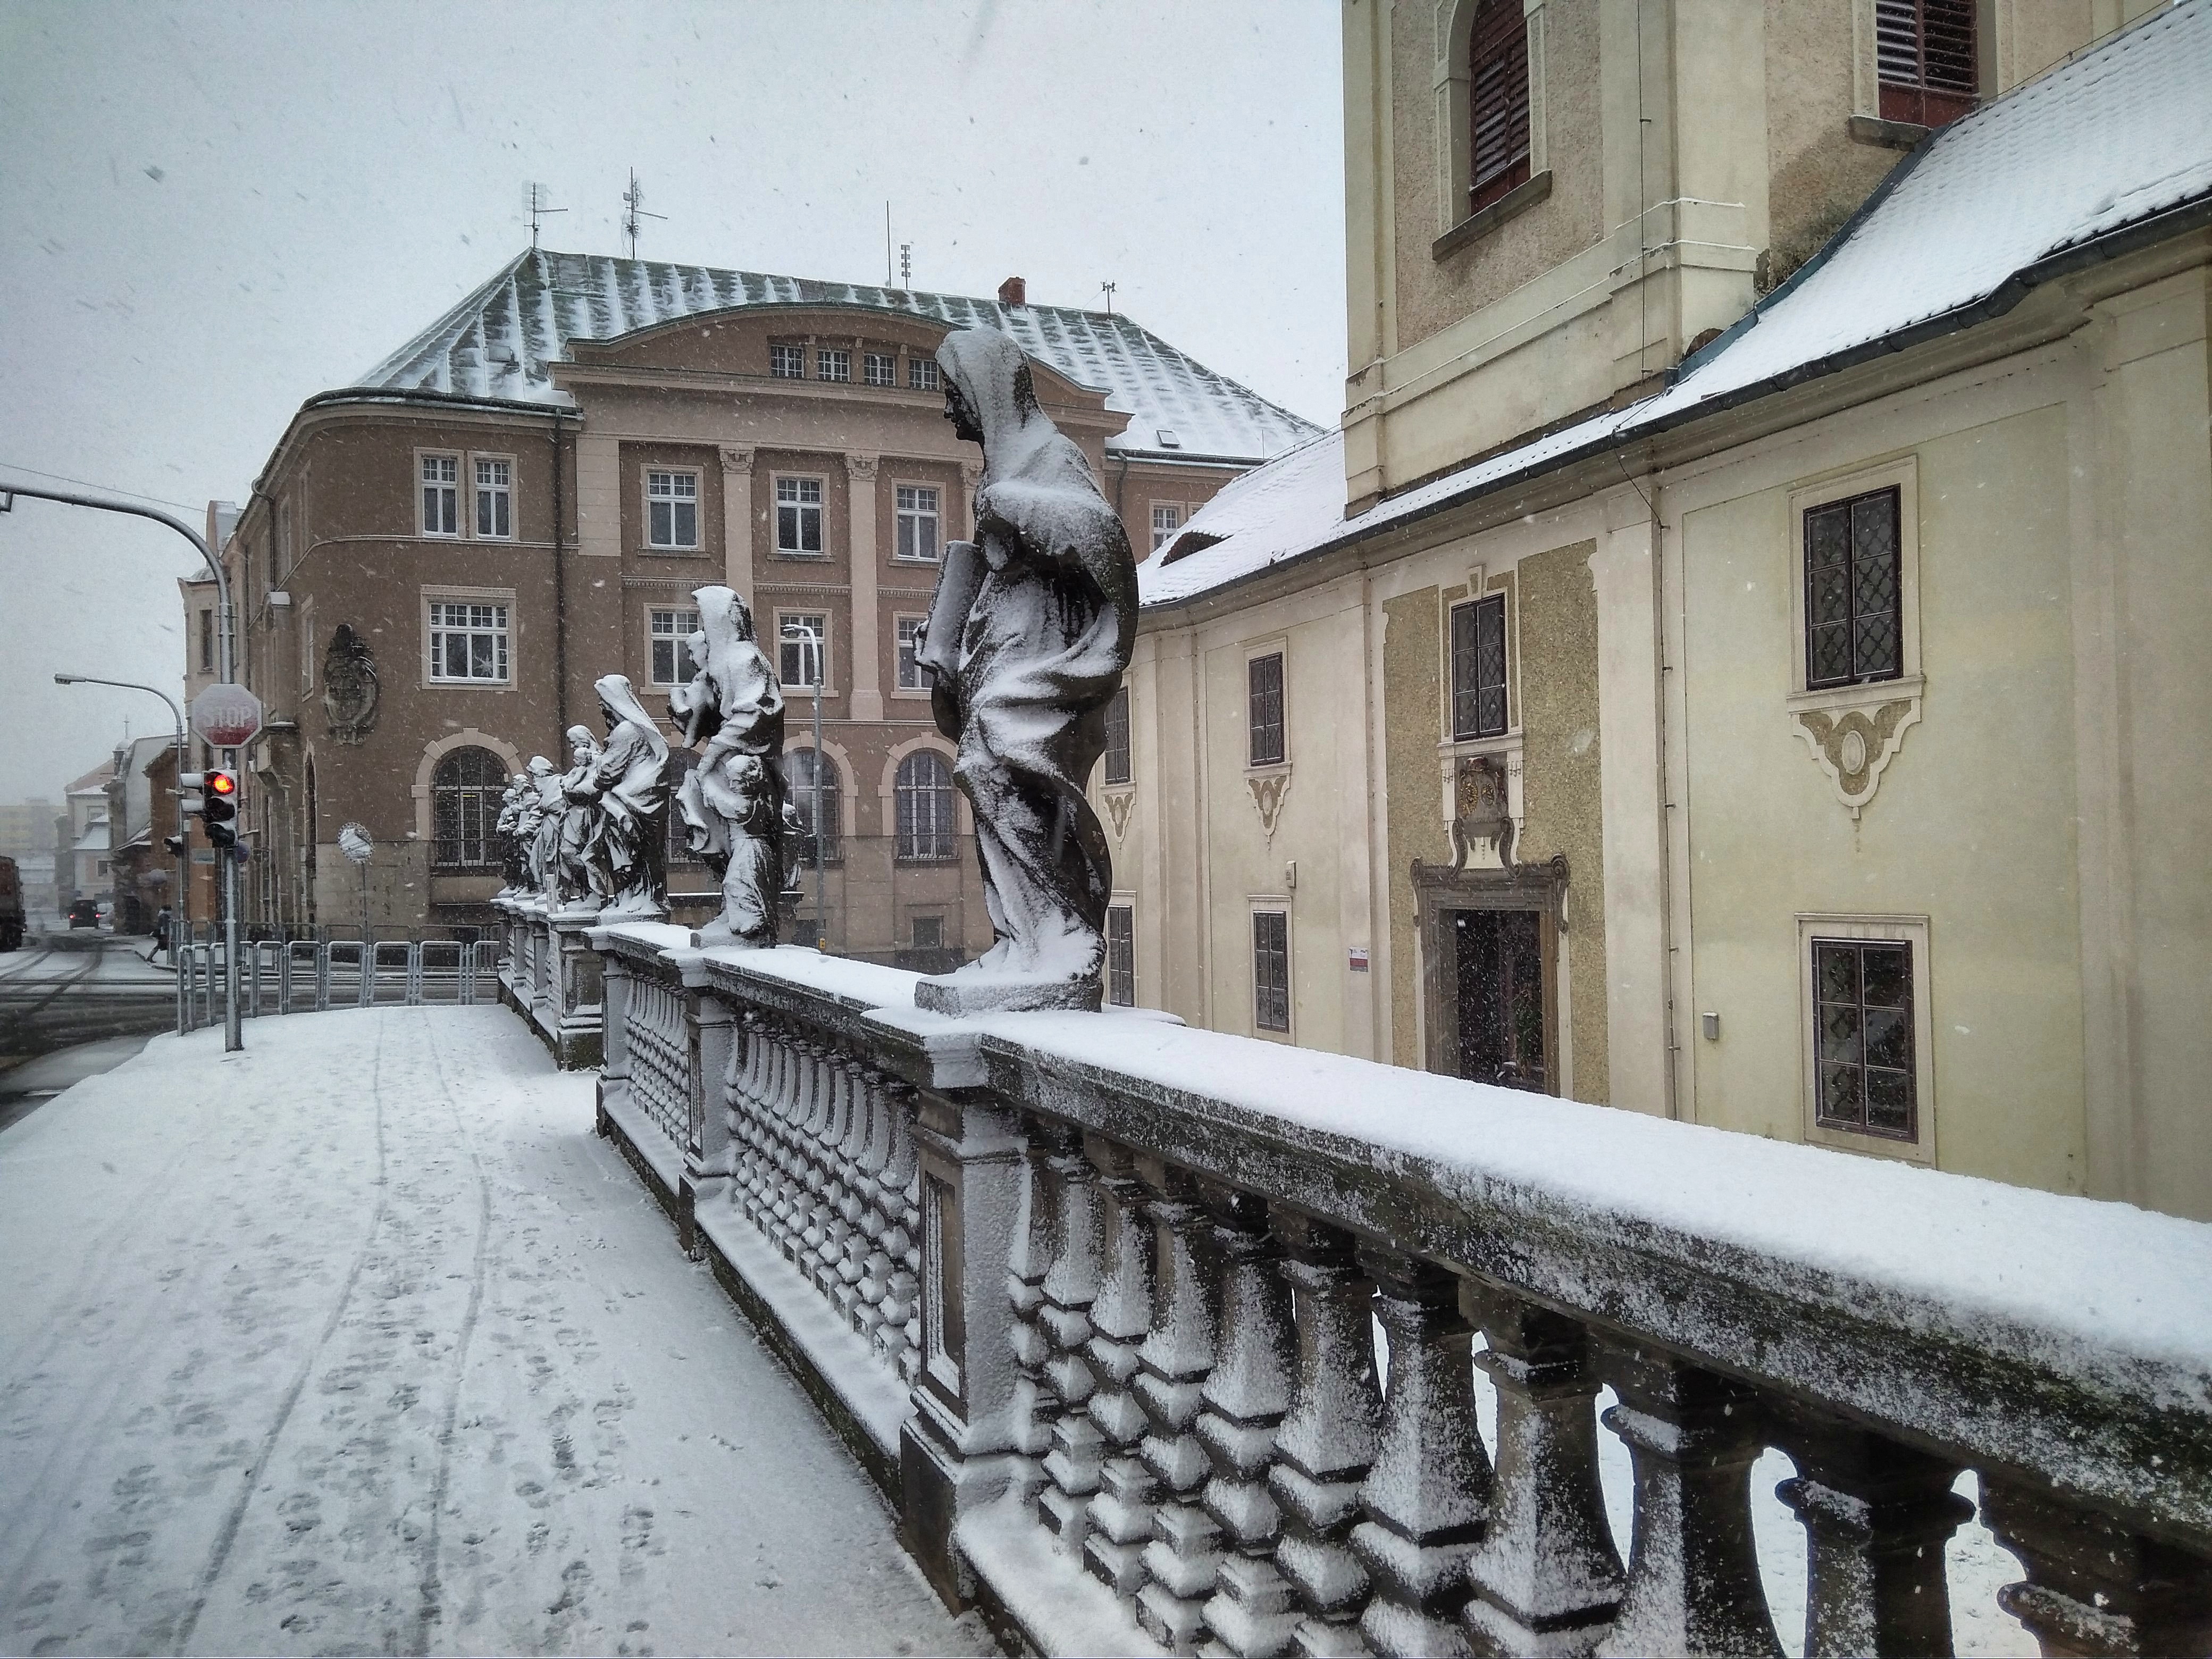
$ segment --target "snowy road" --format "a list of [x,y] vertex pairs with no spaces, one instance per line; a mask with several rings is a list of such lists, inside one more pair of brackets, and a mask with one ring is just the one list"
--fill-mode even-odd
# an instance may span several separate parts
[[223,1056],[219,1030],[165,1037],[0,1136],[0,1648],[6,1652],[989,1652],[977,1625],[948,1618],[894,1542],[885,1505],[708,1277],[676,1250],[666,1220],[592,1127],[592,1076],[560,1074],[509,1012],[491,1008],[353,1011],[255,1022],[244,1054]]

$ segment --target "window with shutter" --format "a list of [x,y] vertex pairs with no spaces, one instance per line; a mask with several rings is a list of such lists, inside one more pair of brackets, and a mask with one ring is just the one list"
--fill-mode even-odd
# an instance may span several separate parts
[[1883,119],[1929,126],[1942,125],[1972,110],[1979,101],[1974,0],[1875,0],[1876,54],[1881,116]]
[[1530,160],[1530,97],[1527,25],[1520,0],[1485,0],[1475,14],[1470,33],[1470,213],[1486,207],[1528,179]]

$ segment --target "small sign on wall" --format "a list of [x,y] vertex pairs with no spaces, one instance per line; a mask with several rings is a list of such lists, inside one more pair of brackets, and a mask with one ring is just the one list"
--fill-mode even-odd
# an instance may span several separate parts
[[1348,953],[1348,965],[1350,971],[1359,973],[1370,972],[1370,952],[1367,947],[1350,947]]

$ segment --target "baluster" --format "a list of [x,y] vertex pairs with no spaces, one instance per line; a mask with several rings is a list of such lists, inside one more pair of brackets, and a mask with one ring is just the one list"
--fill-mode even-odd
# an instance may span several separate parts
[[1951,1490],[1960,1468],[1802,1407],[1793,1412],[1779,1431],[1800,1474],[1777,1486],[1777,1494],[1807,1528],[1806,1653],[1808,1659],[1882,1655],[1949,1656],[1954,1649],[1944,1545],[1974,1507]]
[[2003,1546],[2023,1561],[2027,1579],[2002,1588],[1998,1604],[2027,1627],[2046,1656],[2105,1656],[2201,1654],[2212,1650],[2212,1561],[2134,1532],[2113,1517],[2067,1503],[2050,1491],[2032,1491],[1984,1474],[1982,1478],[1982,1519]]
[[770,1026],[766,1098],[763,1109],[763,1155],[760,1224],[764,1238],[772,1245],[778,1244],[788,1211],[786,1133],[798,1088],[798,1057],[793,1034],[779,1020]]
[[808,1136],[810,1202],[800,1240],[801,1254],[798,1264],[818,1291],[827,1295],[825,1279],[837,1182],[836,1144],[842,1138],[845,1116],[849,1108],[845,1055],[825,1043],[820,1063],[820,1093]]
[[1223,1267],[1218,1362],[1200,1391],[1204,1405],[1195,1427],[1214,1471],[1203,1492],[1204,1508],[1218,1524],[1230,1552],[1218,1567],[1216,1593],[1203,1608],[1202,1619],[1235,1659],[1271,1659],[1288,1648],[1301,1615],[1291,1586],[1273,1559],[1283,1520],[1268,1484],[1278,1428],[1290,1408],[1295,1358],[1288,1287],[1276,1268],[1281,1250],[1269,1233],[1265,1200],[1255,1194],[1209,1187],[1207,1194]]
[[896,1114],[888,1079],[872,1072],[876,1098],[868,1146],[861,1162],[866,1177],[862,1190],[865,1204],[860,1224],[862,1253],[857,1299],[853,1316],[855,1329],[872,1340],[884,1320],[883,1304],[888,1292],[892,1264],[885,1242],[890,1232],[892,1198],[886,1187],[894,1146]]
[[1748,1470],[1763,1449],[1756,1398],[1744,1387],[1658,1351],[1627,1346],[1607,1350],[1606,1371],[1621,1401],[1604,1413],[1604,1420],[1631,1448],[1634,1468],[1635,1521],[1626,1586],[1613,1629],[1595,1650],[1599,1656],[1632,1659],[1656,1652],[1777,1656],[1781,1653],[1764,1595],[1748,1507]]
[[1091,1500],[1083,1557],[1090,1571],[1126,1600],[1133,1598],[1144,1582],[1140,1555],[1152,1528],[1154,1481],[1136,1452],[1148,1423],[1132,1385],[1152,1317],[1153,1231],[1128,1149],[1091,1137],[1086,1142],[1104,1206],[1107,1273],[1092,1308],[1088,1356],[1097,1387],[1090,1403],[1090,1418],[1103,1439],[1098,1491]]
[[883,1243],[892,1267],[882,1307],[884,1318],[877,1332],[876,1347],[902,1380],[911,1382],[916,1367],[920,1338],[919,1259],[920,1221],[920,1168],[912,1133],[917,1099],[912,1088],[902,1083],[892,1087],[894,1144],[887,1182],[896,1200]]
[[1295,1403],[1276,1436],[1277,1461],[1269,1472],[1269,1486],[1283,1511],[1283,1537],[1277,1549],[1277,1562],[1298,1593],[1306,1615],[1297,1628],[1297,1645],[1316,1659],[1366,1651],[1356,1623],[1367,1601],[1370,1581],[1347,1541],[1358,1516],[1359,1488],[1376,1455],[1381,1403],[1375,1370],[1372,1329],[1373,1284],[1358,1267],[1351,1234],[1294,1213],[1277,1212],[1273,1226],[1286,1254],[1279,1269],[1291,1291],[1298,1357]]
[[1578,1322],[1499,1291],[1480,1293],[1470,1285],[1466,1300],[1487,1335],[1489,1347],[1474,1356],[1496,1384],[1498,1406],[1496,1472],[1485,1538],[1470,1560],[1467,1620],[1474,1647],[1480,1653],[1553,1659],[1589,1651],[1618,1610],[1625,1577],[1605,1515],[1593,1404],[1599,1385],[1589,1362],[1588,1334]]
[[1056,1188],[1046,1164],[1050,1153],[1048,1127],[1026,1115],[1020,1121],[1024,1134],[1024,1169],[1010,1246],[1007,1292],[1012,1315],[1009,1339],[1018,1369],[1010,1409],[1011,1438],[1017,1457],[1012,1486],[1024,1505],[1033,1500],[1046,1481],[1042,1461],[1050,1448],[1050,1433],[1058,1403],[1043,1370],[1051,1351],[1049,1339],[1040,1322],[1044,1299],[1042,1285],[1052,1261],[1055,1223],[1054,1206]]
[[1467,1563],[1482,1534],[1492,1474],[1476,1428],[1472,1394],[1471,1328],[1460,1311],[1457,1283],[1446,1270],[1418,1259],[1380,1249],[1362,1258],[1378,1288],[1376,1311],[1389,1343],[1389,1366],[1376,1456],[1362,1492],[1363,1518],[1352,1532],[1352,1544],[1375,1588],[1360,1624],[1370,1646],[1382,1654],[1465,1654],[1470,1650],[1458,1619],[1469,1594]]
[[849,1082],[854,1105],[848,1118],[848,1133],[839,1147],[841,1190],[833,1231],[836,1251],[830,1268],[836,1280],[830,1295],[842,1316],[853,1323],[860,1301],[860,1287],[869,1238],[860,1225],[867,1212],[872,1175],[866,1164],[882,1108],[879,1094],[883,1074],[855,1060],[850,1064]]
[[793,1253],[793,1243],[801,1217],[803,1164],[798,1148],[802,1123],[811,1106],[813,1077],[811,1043],[795,1031],[786,1036],[787,1060],[784,1091],[780,1100],[776,1124],[776,1195],[773,1208],[774,1220],[773,1242],[787,1260]]
[[1178,1654],[1193,1651],[1202,1627],[1202,1605],[1213,1589],[1220,1559],[1218,1525],[1198,1500],[1212,1467],[1194,1431],[1205,1381],[1215,1362],[1214,1309],[1200,1256],[1208,1224],[1190,1177],[1182,1171],[1141,1157],[1137,1164],[1156,1225],[1158,1282],[1152,1325],[1141,1348],[1135,1389],[1149,1424],[1139,1456],[1158,1486],[1152,1539],[1143,1550],[1141,1563],[1149,1580],[1138,1593],[1139,1622],[1154,1639]]
[[1043,1132],[1049,1151],[1046,1166],[1056,1188],[1051,1264],[1041,1285],[1043,1299],[1036,1320],[1050,1346],[1043,1370],[1058,1405],[1043,1468],[1051,1484],[1041,1492],[1037,1517],[1078,1560],[1081,1559],[1091,1497],[1098,1488],[1103,1437],[1091,1419],[1088,1406],[1097,1384],[1085,1352],[1092,1332],[1090,1314],[1100,1287],[1102,1243],[1097,1174],[1084,1154],[1079,1133],[1055,1124]]
[[763,1132],[759,1117],[760,1086],[766,1043],[763,1022],[757,1012],[748,1009],[741,1016],[742,1034],[727,1096],[733,1143],[738,1147],[732,1202],[749,1222],[754,1221],[758,1206]]

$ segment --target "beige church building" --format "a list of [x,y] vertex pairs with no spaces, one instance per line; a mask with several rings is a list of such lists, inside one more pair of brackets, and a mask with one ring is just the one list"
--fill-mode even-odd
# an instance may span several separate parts
[[2189,759],[2197,712],[2212,702],[2212,5],[1762,0],[1346,0],[1349,377],[1343,426],[1231,483],[1143,566],[1143,631],[1094,794],[1115,839],[1115,994],[1211,1027],[1972,1175],[2212,1218],[2212,772]]

